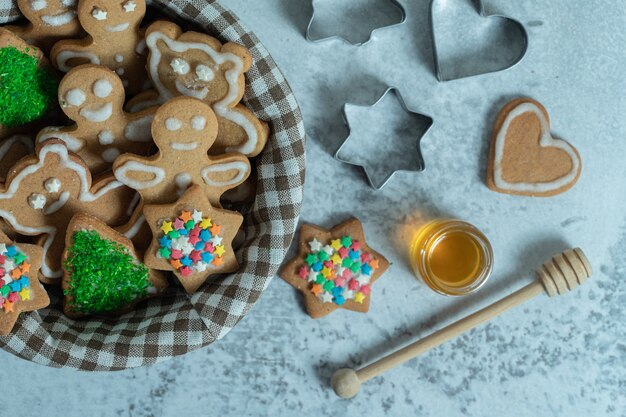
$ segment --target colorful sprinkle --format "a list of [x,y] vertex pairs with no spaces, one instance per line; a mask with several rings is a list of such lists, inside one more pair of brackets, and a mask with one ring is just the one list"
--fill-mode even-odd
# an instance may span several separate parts
[[7,246],[3,244],[0,247],[0,309],[6,313],[14,312],[14,308],[15,304],[21,301],[26,301],[31,299],[29,278],[25,276],[30,270],[30,265],[27,261],[28,257],[15,246]]
[[310,289],[314,296],[324,303],[333,303],[340,306],[347,301],[352,300],[357,303],[362,303],[370,293],[370,285],[371,278],[379,266],[378,260],[373,258],[372,254],[364,250],[361,242],[353,240],[351,236],[344,236],[340,239],[333,239],[325,246],[315,238],[307,244],[311,250],[304,258],[304,263],[298,271],[298,275],[301,279],[309,281]]
[[[177,218],[162,221],[161,228],[163,235],[158,238],[159,248],[157,256],[169,261],[170,265],[180,273],[183,277],[187,277],[197,272],[205,272],[211,264],[215,268],[222,266],[224,262],[223,258],[226,252],[226,248],[222,243],[223,237],[219,235],[221,231],[221,226],[213,223],[211,219],[203,217],[202,212],[195,209],[191,211],[181,211]],[[300,271],[304,274],[303,279],[308,278],[309,270],[305,268]],[[173,226],[171,231],[168,225],[168,224]]]

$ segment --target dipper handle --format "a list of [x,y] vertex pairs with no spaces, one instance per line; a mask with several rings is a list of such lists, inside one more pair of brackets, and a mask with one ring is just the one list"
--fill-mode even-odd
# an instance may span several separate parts
[[504,312],[525,302],[544,292],[551,297],[564,294],[582,284],[592,273],[592,267],[581,249],[567,250],[548,261],[537,271],[538,280],[496,302],[413,343],[356,371],[348,368],[344,368],[336,371],[332,378],[331,383],[337,395],[343,398],[351,398],[357,394],[361,384],[383,373],[388,370],[416,357],[473,328],[498,316]]

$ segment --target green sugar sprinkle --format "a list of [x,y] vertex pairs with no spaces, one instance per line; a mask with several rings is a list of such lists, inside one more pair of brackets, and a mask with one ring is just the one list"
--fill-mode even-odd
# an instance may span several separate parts
[[71,305],[73,311],[80,313],[98,313],[111,312],[122,308],[147,294],[147,288],[151,286],[148,280],[149,274],[148,268],[136,260],[123,245],[113,241],[101,238],[96,231],[78,231],[73,234],[73,244],[69,249],[65,267],[70,277],[68,289],[64,290],[65,295],[72,295],[74,299]]
[[13,47],[0,48],[0,126],[13,127],[20,126],[40,118],[48,111],[56,100],[58,86],[55,80],[47,70],[39,67],[39,60],[28,53],[28,48],[24,53]]

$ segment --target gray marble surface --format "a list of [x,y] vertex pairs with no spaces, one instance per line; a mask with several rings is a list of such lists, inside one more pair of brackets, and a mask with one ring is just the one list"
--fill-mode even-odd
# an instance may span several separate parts
[[[488,0],[487,5],[517,17],[528,26],[531,44],[524,62],[510,71],[441,84],[433,76],[426,0],[401,2],[407,6],[408,23],[393,30],[377,32],[374,40],[359,48],[337,41],[313,44],[303,38],[311,9],[309,0],[224,0],[262,39],[289,79],[304,111],[309,137],[307,149],[308,175],[302,221],[328,226],[353,214],[362,220],[370,244],[394,262],[386,276],[374,285],[372,308],[367,315],[340,311],[314,322],[302,311],[301,300],[289,285],[276,278],[250,315],[221,342],[187,356],[147,368],[108,374],[93,374],[43,368],[0,351],[0,367],[8,396],[0,415],[29,416],[53,415],[76,416],[257,416],[330,415],[379,416],[626,416],[626,213],[626,156],[625,5],[623,1],[519,0]],[[573,142],[584,159],[583,176],[570,192],[548,199],[531,199],[491,193],[483,184],[490,128],[499,107],[511,97],[527,94],[541,101],[550,112],[554,133]],[[532,279],[532,271],[551,255],[572,245],[584,248],[597,272],[591,281],[574,293],[558,299],[541,297],[363,386],[360,396],[350,401],[338,400],[329,388],[329,377],[337,367],[361,365],[511,292]],[[341,103],[374,103],[387,84],[399,86],[408,105],[436,119],[422,145],[428,170],[420,174],[398,174],[380,193],[371,190],[358,169],[336,162],[331,156],[346,135],[341,116]],[[406,249],[417,223],[436,216],[453,216],[475,223],[493,242],[496,263],[493,278],[479,293],[462,299],[450,299],[435,294],[413,276],[407,264]],[[10,393],[19,390],[30,394],[21,401]]]

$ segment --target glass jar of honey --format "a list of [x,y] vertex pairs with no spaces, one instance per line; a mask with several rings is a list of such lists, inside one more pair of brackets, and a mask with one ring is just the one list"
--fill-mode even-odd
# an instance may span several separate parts
[[492,271],[493,259],[492,247],[487,239],[479,230],[469,223],[457,220],[433,220],[420,228],[412,244],[411,251],[411,260],[414,271],[433,290],[444,295],[457,296],[469,294],[479,289],[488,279]]

